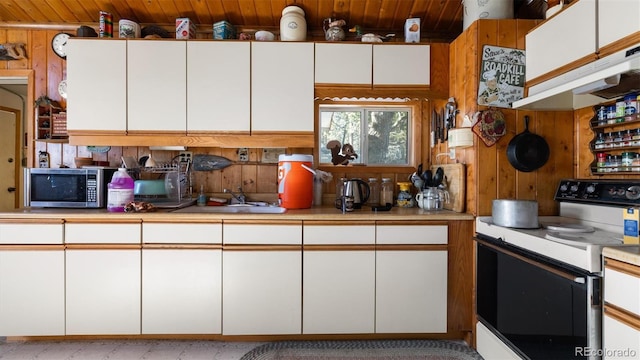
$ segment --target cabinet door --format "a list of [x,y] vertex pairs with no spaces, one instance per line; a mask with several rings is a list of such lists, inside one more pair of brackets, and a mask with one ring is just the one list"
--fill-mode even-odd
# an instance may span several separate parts
[[349,84],[366,85],[370,86],[372,82],[372,44],[351,44],[329,43],[315,43],[315,84]]
[[10,250],[6,251],[0,250],[0,333],[4,336],[30,336],[65,335],[64,249],[55,250],[30,250],[20,251]]
[[415,225],[408,223],[393,225],[378,224],[376,228],[376,333],[447,333],[447,289],[448,255],[446,248],[448,233],[446,225]]
[[104,40],[73,38],[69,40],[66,64],[68,91],[67,110],[67,130],[108,131],[124,134],[127,128],[127,42],[123,40]]
[[128,109],[128,131],[156,132],[160,131],[186,133],[186,41],[153,40],[127,40],[127,79]]
[[389,250],[389,251],[376,251],[376,333],[447,333],[447,251],[428,251]]
[[591,55],[595,58],[596,46],[596,9],[595,0],[580,0],[548,20],[530,32],[526,36],[526,82],[572,62]]
[[610,316],[605,312],[603,319],[603,349],[608,350],[604,352],[603,360],[623,359],[627,359],[635,357],[640,353],[640,329],[637,325],[633,326],[629,323],[622,322]]
[[320,251],[309,251],[305,250],[303,260],[303,334],[310,334],[374,333],[375,272],[375,250],[366,250],[342,251],[338,250]]
[[221,334],[222,296],[221,292],[222,280],[222,249],[142,249],[142,334]]
[[250,42],[206,42],[188,41],[187,46],[187,132],[239,132],[250,133],[250,99],[251,87]]
[[375,224],[371,222],[363,225],[353,221],[348,224],[327,224],[322,222],[309,225],[306,221],[303,227],[304,250],[303,257],[303,333],[308,334],[374,333],[375,298]]
[[640,31],[640,1],[618,0],[598,1],[598,47],[601,48],[625,37]]
[[301,277],[302,267],[301,251],[230,251],[224,250],[223,271],[223,335],[296,334],[301,334],[301,305],[302,281]]
[[113,250],[102,249],[90,250],[79,249],[75,250],[66,249],[66,335],[140,334],[141,305],[141,257],[140,250],[117,249]]
[[380,85],[427,86],[430,84],[430,46],[417,44],[405,45],[386,44],[384,45],[373,45],[373,86]]
[[252,42],[251,59],[252,92],[251,103],[252,121],[251,126],[252,132],[314,132],[314,44],[301,42]]
[[268,222],[252,223],[223,223],[223,310],[223,335],[296,334],[301,332],[302,257],[300,245],[302,244],[302,225],[300,221],[294,221],[272,224]]

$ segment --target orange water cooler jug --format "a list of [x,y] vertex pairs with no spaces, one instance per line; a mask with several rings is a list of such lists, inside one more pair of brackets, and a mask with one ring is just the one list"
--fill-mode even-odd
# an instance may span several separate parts
[[278,170],[278,195],[280,206],[289,209],[304,209],[312,207],[313,191],[313,181],[314,175],[311,168],[313,161],[313,156],[297,154],[287,155],[279,155]]

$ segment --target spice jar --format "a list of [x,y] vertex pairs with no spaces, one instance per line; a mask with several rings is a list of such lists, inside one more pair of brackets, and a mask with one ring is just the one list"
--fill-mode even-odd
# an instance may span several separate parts
[[605,136],[604,148],[611,148],[613,147],[614,137],[612,132],[608,132],[610,133],[607,133],[606,138]]
[[380,204],[383,205],[389,204],[393,204],[393,192],[394,190],[393,185],[390,178],[383,178],[382,180],[380,194]]
[[596,164],[597,168],[597,172],[605,172],[606,160],[607,154],[605,153],[598,153],[597,156],[597,160]]
[[604,133],[598,133],[597,140],[596,138],[595,145],[595,149],[603,149],[605,146],[605,140]]
[[623,135],[621,131],[619,131],[614,133],[613,144],[614,147],[622,147],[623,145]]
[[636,153],[634,152],[624,152],[622,153],[621,162],[621,171],[631,171],[632,164],[633,160],[635,157]]
[[621,164],[621,160],[619,156],[617,155],[609,155],[608,159],[608,163],[607,167],[609,168],[608,172],[616,172],[620,171]]
[[635,155],[632,161],[632,166],[631,171],[636,172],[640,172],[640,153],[635,153]]
[[626,147],[632,145],[633,134],[632,134],[630,129],[627,129],[623,135],[622,140],[623,144],[622,146]]

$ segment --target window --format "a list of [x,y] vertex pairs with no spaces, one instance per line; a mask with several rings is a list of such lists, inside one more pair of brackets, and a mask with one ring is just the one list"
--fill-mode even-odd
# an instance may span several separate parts
[[[320,163],[332,163],[332,149],[327,149],[327,144],[332,141],[337,141],[340,145],[340,151],[344,144],[351,144],[357,157],[349,161],[353,164],[361,164],[373,166],[404,166],[409,165],[412,158],[412,107],[386,106],[328,105],[319,105],[319,149]],[[345,156],[344,151],[340,153]]]

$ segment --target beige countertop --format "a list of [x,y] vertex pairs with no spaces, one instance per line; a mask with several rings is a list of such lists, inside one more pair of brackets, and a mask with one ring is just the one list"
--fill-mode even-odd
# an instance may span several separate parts
[[219,220],[312,220],[346,221],[361,220],[378,221],[382,220],[395,221],[471,221],[475,219],[472,214],[452,212],[448,210],[430,211],[417,208],[393,208],[389,211],[375,212],[365,208],[344,214],[332,207],[324,206],[298,210],[289,210],[282,214],[211,213],[173,213],[167,210],[145,213],[111,213],[103,209],[21,209],[9,212],[0,212],[0,219],[58,219],[99,220],[116,221],[120,219],[125,220],[162,221],[173,222]]
[[609,247],[605,247],[603,250],[603,256],[606,257],[624,262],[637,266],[640,266],[640,245],[623,245],[625,246]]

